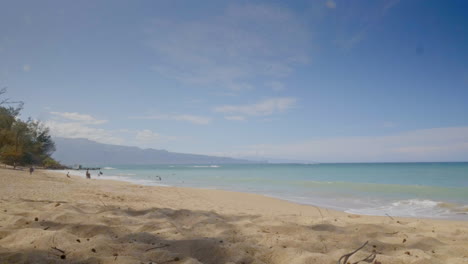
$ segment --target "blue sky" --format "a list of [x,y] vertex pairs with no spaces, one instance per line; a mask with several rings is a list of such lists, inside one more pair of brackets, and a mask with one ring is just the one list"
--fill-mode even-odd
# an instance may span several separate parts
[[325,162],[394,161],[468,161],[468,3],[464,1],[396,1],[172,1],[0,1],[0,85],[8,88],[8,97],[25,101],[23,116],[45,121],[55,136],[88,138],[99,142],[165,149],[173,151],[262,159],[269,158]]

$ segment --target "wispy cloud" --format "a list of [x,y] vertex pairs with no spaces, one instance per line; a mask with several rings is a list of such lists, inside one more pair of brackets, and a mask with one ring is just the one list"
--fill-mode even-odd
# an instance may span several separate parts
[[49,113],[55,116],[68,120],[75,121],[87,124],[102,124],[107,122],[107,120],[101,120],[94,117],[90,115],[77,113],[75,112],[51,112]]
[[156,114],[158,115],[153,115],[136,117],[132,117],[132,119],[138,119],[159,120],[165,120],[184,121],[189,122],[194,124],[203,125],[209,124],[211,122],[211,118],[203,116],[192,115],[186,114]]
[[[73,138],[85,138],[96,142],[122,145],[120,144],[135,145],[143,147],[156,147],[160,144],[178,139],[174,136],[169,136],[160,134],[148,129],[139,130],[137,129],[117,129],[111,130],[100,127],[101,124],[107,123],[107,120],[100,120],[90,115],[70,112],[49,112],[57,118],[46,121],[45,123],[49,128],[52,135],[56,137]],[[204,120],[200,120],[193,116],[187,117],[183,116],[179,118],[190,120],[193,122],[204,122]]]
[[135,137],[136,141],[141,145],[142,144],[148,144],[152,145],[170,141],[178,139],[176,137],[172,136],[165,136],[148,129],[144,129],[144,130],[137,131]]
[[266,84],[268,88],[269,87],[274,91],[279,92],[277,91],[281,91],[285,89],[285,87],[283,83],[278,81],[271,81]]
[[153,22],[148,28],[149,44],[156,52],[157,56],[153,69],[160,74],[189,84],[228,89],[235,91],[254,88],[254,79],[263,78],[283,78],[289,76],[297,66],[308,62],[309,33],[307,29],[292,11],[278,6],[246,4],[244,5],[231,5],[219,16],[187,21],[158,19]]
[[224,117],[226,120],[239,121],[244,121],[245,119],[245,117],[243,116],[226,116]]
[[468,127],[450,127],[446,128],[437,128],[411,131],[386,136],[330,138],[300,141],[300,142],[281,144],[259,144],[244,147],[230,153],[223,153],[226,155],[260,157],[280,158],[315,161],[318,162],[379,162],[402,161],[464,161],[468,160]]
[[280,97],[276,98],[271,98],[258,102],[254,104],[240,105],[225,105],[214,108],[214,111],[217,112],[229,114],[236,114],[252,116],[265,116],[286,111],[294,106],[296,102],[296,99],[292,97]]
[[45,121],[46,126],[50,128],[52,135],[57,137],[74,138],[84,138],[103,143],[116,144],[124,144],[124,139],[118,136],[113,132],[101,128],[97,128],[88,126],[84,123],[76,122],[61,122],[53,120]]

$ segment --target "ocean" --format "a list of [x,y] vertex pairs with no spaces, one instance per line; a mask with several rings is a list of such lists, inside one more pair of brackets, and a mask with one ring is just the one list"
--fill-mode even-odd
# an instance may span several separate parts
[[[319,206],[357,214],[464,220],[468,220],[468,162],[461,163],[384,163],[320,164],[266,164],[210,165],[106,165],[101,167],[103,175],[98,177],[98,171],[91,171],[92,178],[121,180],[144,185],[190,187],[196,188],[215,189],[254,193],[299,203]],[[70,170],[71,174],[83,176],[85,172]]]

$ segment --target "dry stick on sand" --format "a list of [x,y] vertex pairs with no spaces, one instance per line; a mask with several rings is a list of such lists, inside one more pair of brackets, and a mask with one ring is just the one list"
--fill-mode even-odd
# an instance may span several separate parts
[[394,219],[394,218],[390,216],[390,215],[386,213],[385,215],[392,219],[393,221]]
[[65,254],[65,251],[60,249],[56,247],[51,247],[51,248],[60,252],[64,254]]
[[[350,253],[341,256],[337,263],[338,264],[347,264],[350,257],[363,248],[368,244],[368,241],[366,241],[362,246]],[[375,259],[376,255],[376,253],[371,253],[370,255],[363,259],[356,261],[358,262],[353,262],[353,264],[357,264],[362,261],[365,262],[370,263]]]
[[162,248],[170,246],[169,244],[165,244],[165,245],[154,247],[144,250],[147,252],[151,250],[156,249]]
[[58,255],[52,254],[54,255],[61,258],[62,259],[66,259],[66,255],[67,255],[64,250],[62,250],[56,247],[51,247],[51,248],[60,252],[61,254],[62,255]]
[[97,197],[100,202],[105,206],[103,207],[107,207],[107,205],[99,198],[101,197]]
[[318,210],[321,216],[322,220],[322,223],[324,221],[324,217],[320,209],[321,208],[316,207],[318,206],[312,206],[314,207]]

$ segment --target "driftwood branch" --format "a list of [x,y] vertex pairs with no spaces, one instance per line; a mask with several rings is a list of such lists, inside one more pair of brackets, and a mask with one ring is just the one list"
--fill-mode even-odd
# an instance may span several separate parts
[[151,250],[156,249],[162,248],[170,246],[169,244],[165,244],[165,245],[154,247],[144,250],[147,252]]
[[[369,241],[366,241],[364,244],[352,252],[341,256],[337,263],[338,264],[347,264],[350,257],[356,253],[367,245]],[[365,262],[370,263],[375,260],[376,254],[377,253],[371,253],[370,255],[365,258],[353,263],[353,264],[357,264],[361,262]]]
[[319,207],[315,206],[312,207],[315,207],[317,209],[321,217],[323,223],[324,220],[324,217]]
[[105,206],[103,207],[107,207],[107,205],[99,198],[101,197],[97,197],[100,202]]
[[361,262],[363,262],[372,263],[376,257],[376,253],[374,252],[370,254],[370,255],[363,259],[353,263],[353,264],[357,264]]
[[65,254],[65,251],[60,249],[56,247],[51,247],[51,248],[60,252],[63,254]]

